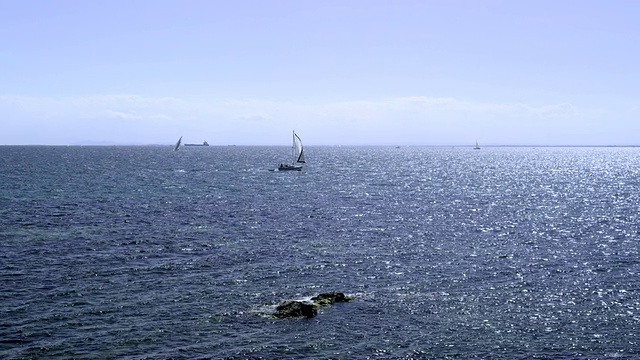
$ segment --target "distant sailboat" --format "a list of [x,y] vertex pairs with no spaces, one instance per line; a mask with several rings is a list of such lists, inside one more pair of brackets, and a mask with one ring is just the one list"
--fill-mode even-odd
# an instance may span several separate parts
[[178,140],[173,149],[173,151],[175,151],[179,150],[179,149],[181,145],[182,135]]
[[209,144],[206,140],[201,143],[185,143],[184,146],[190,146],[188,147],[195,146],[209,146]]
[[475,150],[479,150],[480,148],[476,139],[476,143],[474,148]]
[[305,163],[305,159],[304,155],[303,146],[300,137],[293,130],[292,158],[292,164],[280,164],[278,168],[279,171],[292,171],[290,170],[299,171],[303,170],[301,165],[295,165],[298,163]]

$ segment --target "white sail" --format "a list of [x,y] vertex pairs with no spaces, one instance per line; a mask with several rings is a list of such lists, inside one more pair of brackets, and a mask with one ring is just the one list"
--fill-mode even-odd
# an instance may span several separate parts
[[182,135],[178,140],[174,147],[173,151],[177,151],[180,147],[182,138]]
[[294,133],[294,162],[301,163],[305,163],[305,161],[303,149],[302,142],[298,135]]

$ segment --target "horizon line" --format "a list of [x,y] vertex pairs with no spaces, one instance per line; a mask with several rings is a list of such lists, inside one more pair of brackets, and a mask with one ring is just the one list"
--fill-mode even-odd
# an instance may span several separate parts
[[[314,147],[312,146],[323,147],[339,147],[343,146],[348,147],[427,147],[442,148],[446,147],[463,148],[474,148],[474,145],[464,144],[441,144],[435,145],[431,144],[308,144],[304,146]],[[133,146],[166,147],[172,147],[176,144],[161,144],[121,143],[117,144],[105,143],[78,143],[74,144],[0,144],[0,146],[40,146],[63,147],[120,147]],[[514,147],[640,147],[640,144],[608,144],[604,145],[588,144],[495,144],[482,145],[481,148]],[[256,147],[288,147],[291,145],[277,144],[210,144],[207,146],[194,146],[197,147],[226,147],[233,146]]]

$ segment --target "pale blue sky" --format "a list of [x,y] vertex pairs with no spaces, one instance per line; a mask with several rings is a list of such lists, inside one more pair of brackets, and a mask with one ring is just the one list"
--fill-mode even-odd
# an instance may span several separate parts
[[623,145],[640,144],[640,1],[524,0],[429,1],[425,0],[332,0],[134,1],[0,0],[0,144],[76,144],[80,143],[171,144],[182,134],[186,142],[208,141],[212,144],[287,145],[294,128],[308,145],[359,144],[404,144],[437,145],[488,144],[562,144]]

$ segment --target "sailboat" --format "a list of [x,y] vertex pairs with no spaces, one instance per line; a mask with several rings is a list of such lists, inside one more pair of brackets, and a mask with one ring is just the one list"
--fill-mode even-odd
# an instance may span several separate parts
[[480,148],[476,139],[476,143],[474,148],[475,150],[479,150]]
[[181,145],[182,135],[178,140],[173,149],[173,151],[175,151],[179,150],[179,149]]
[[278,171],[301,171],[303,166],[295,164],[301,163],[305,163],[304,153],[303,150],[303,146],[300,137],[293,131],[292,157],[292,164],[287,164],[281,163],[278,168]]

